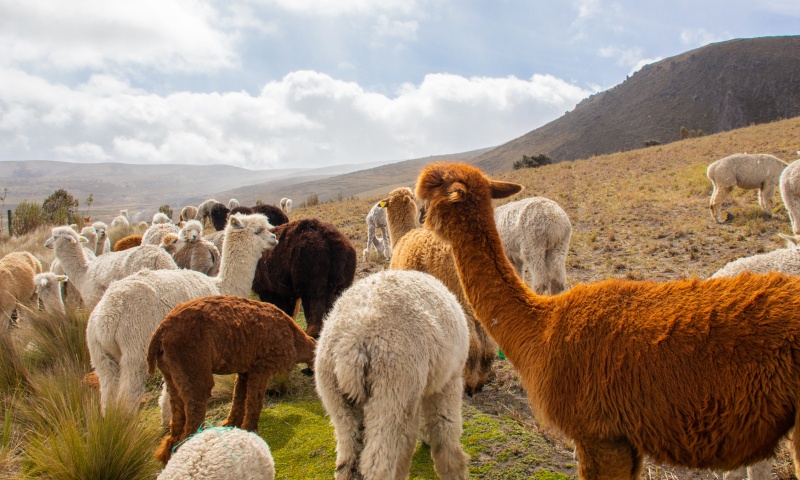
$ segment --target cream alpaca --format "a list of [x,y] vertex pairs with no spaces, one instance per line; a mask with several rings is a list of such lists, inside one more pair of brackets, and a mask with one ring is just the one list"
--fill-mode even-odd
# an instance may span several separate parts
[[782,173],[779,182],[781,196],[790,219],[792,231],[796,235],[800,234],[800,162],[795,161],[787,166]]
[[710,200],[710,208],[712,216],[720,223],[724,221],[720,216],[722,203],[726,200],[734,187],[759,190],[758,199],[759,204],[767,215],[772,216],[773,196],[783,170],[787,167],[787,163],[771,155],[765,154],[744,154],[730,155],[714,162],[707,167],[707,176],[712,183],[713,190]]
[[95,252],[95,255],[98,256],[112,251],[111,247],[110,240],[107,233],[108,227],[105,223],[100,221],[95,221],[92,225],[96,232],[97,236],[97,244]]
[[52,236],[46,240],[45,247],[54,248],[56,257],[66,273],[79,292],[87,309],[91,310],[96,305],[111,282],[125,277],[145,268],[154,269],[176,269],[177,267],[171,257],[161,249],[156,246],[141,246],[119,252],[113,252],[107,253],[90,261],[80,244],[87,241],[68,227],[57,227],[52,229]]
[[62,296],[61,288],[61,284],[68,281],[67,275],[61,275],[50,272],[45,272],[36,275],[34,280],[39,299],[41,299],[45,312],[53,314],[65,314],[65,308]]
[[[639,479],[644,455],[658,462],[697,468],[729,470],[773,456],[776,445],[794,425],[800,405],[800,360],[794,353],[800,350],[800,278],[773,273],[766,275],[748,274],[705,281],[638,282],[615,279],[577,286],[555,297],[539,296],[526,287],[505,258],[492,211],[492,198],[505,198],[518,192],[522,186],[488,179],[478,168],[463,164],[432,164],[423,170],[417,184],[417,196],[427,205],[426,227],[451,244],[462,284],[476,315],[520,373],[535,415],[575,441],[581,479]],[[796,458],[799,438],[793,439]]]
[[563,291],[566,285],[566,262],[572,229],[568,216],[556,202],[543,197],[531,197],[497,207],[494,212],[494,216],[498,231],[502,240],[505,252],[518,274],[529,287],[540,294],[557,294]]
[[[92,364],[100,381],[101,405],[103,412],[111,399],[115,399],[133,411],[144,392],[147,375],[146,354],[151,335],[167,314],[178,304],[195,298],[223,294],[245,296],[249,294],[256,266],[264,250],[274,248],[277,242],[265,217],[260,215],[236,215],[231,217],[225,232],[226,237],[219,277],[210,277],[192,270],[175,270],[143,271],[112,283],[88,319],[87,338]],[[162,406],[162,421],[168,421],[170,407],[165,391],[160,402]]]
[[385,210],[394,254],[390,265],[390,269],[415,270],[431,274],[444,284],[457,298],[466,316],[469,329],[469,355],[463,371],[465,391],[469,395],[481,391],[491,373],[492,365],[497,354],[497,345],[489,336],[476,319],[459,283],[458,274],[453,261],[451,249],[448,245],[435,238],[431,231],[416,227],[417,208],[410,189],[404,187],[393,190],[387,198],[379,203]]
[[124,210],[120,210],[119,215],[113,219],[111,223],[111,227],[125,227],[129,226],[128,210],[126,209]]
[[[367,241],[366,248],[362,251],[365,262],[371,248],[374,247],[376,251],[382,254],[387,260],[391,258],[391,243],[388,237],[388,226],[386,218],[386,213],[385,209],[381,207],[380,202],[373,205],[366,218],[367,228]],[[381,237],[379,240],[376,235],[377,230],[381,230]]]
[[180,229],[175,225],[171,223],[166,223],[162,224],[154,224],[147,228],[147,229],[142,236],[142,245],[160,245],[163,236],[169,233],[179,233]]
[[468,456],[461,450],[461,395],[463,388],[461,374],[468,351],[468,330],[465,318],[455,297],[437,280],[428,274],[412,271],[383,271],[358,281],[338,299],[325,322],[317,348],[315,367],[316,388],[334,425],[337,441],[336,479],[403,479],[407,477],[422,422],[422,437],[430,446],[436,472],[441,479],[467,479]]
[[18,304],[31,308],[36,304],[36,289],[34,279],[36,274],[42,273],[42,266],[39,260],[28,252],[12,252],[0,258],[0,323],[0,328],[8,327],[12,312],[16,309]]

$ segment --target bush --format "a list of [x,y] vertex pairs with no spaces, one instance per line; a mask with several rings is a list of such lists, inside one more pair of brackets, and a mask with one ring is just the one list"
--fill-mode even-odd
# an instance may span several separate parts
[[531,156],[523,155],[522,159],[514,162],[513,167],[516,170],[523,168],[536,168],[540,166],[552,164],[553,160],[548,156],[544,154],[537,154],[539,155]]
[[15,210],[11,223],[11,231],[13,236],[21,236],[31,233],[41,226],[47,223],[45,214],[41,206],[36,203],[26,201],[22,201]]
[[661,145],[661,142],[657,140],[653,139],[651,139],[644,142],[644,147],[649,147]]
[[318,194],[311,194],[307,199],[305,203],[305,205],[309,207],[314,206],[319,204]]
[[54,225],[82,224],[82,220],[77,211],[79,204],[78,200],[73,197],[64,189],[59,189],[45,199],[42,205],[42,209],[47,223]]

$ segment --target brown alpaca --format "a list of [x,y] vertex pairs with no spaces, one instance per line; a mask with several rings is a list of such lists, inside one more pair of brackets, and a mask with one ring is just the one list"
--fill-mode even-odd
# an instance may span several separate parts
[[206,408],[214,383],[213,374],[238,374],[235,385],[231,410],[223,426],[233,426],[256,432],[265,393],[272,375],[290,372],[297,362],[312,363],[316,342],[302,331],[291,318],[270,304],[230,295],[220,295],[194,299],[177,305],[165,318],[153,334],[147,352],[148,373],[152,375],[157,367],[162,372],[171,400],[172,416],[169,435],[165,437],[155,455],[166,464],[170,457],[174,446],[197,431],[205,419]]
[[[507,197],[521,190],[521,185],[491,180],[475,167],[461,164],[436,164],[425,167],[418,180],[416,194],[427,206],[426,227],[451,244],[462,285],[476,315],[521,374],[534,414],[575,441],[581,479],[639,479],[645,454],[657,462],[697,468],[728,470],[772,456],[779,441],[795,424],[800,406],[800,278],[775,274],[745,274],[732,278],[664,282],[612,280],[577,286],[554,297],[536,295],[520,280],[506,257],[494,221],[491,199]],[[796,460],[800,436],[793,438]]]
[[390,265],[390,269],[415,270],[430,274],[439,280],[454,294],[464,310],[469,328],[469,355],[463,371],[464,385],[465,392],[469,395],[480,392],[491,374],[493,362],[497,354],[497,345],[486,332],[475,317],[462,289],[454,263],[450,246],[435,237],[431,231],[423,228],[417,228],[417,206],[413,199],[413,192],[408,188],[404,187],[393,190],[379,205],[387,210],[387,221],[393,254]]
[[92,225],[91,217],[90,216],[88,217],[82,217],[83,224],[82,225],[83,227]]
[[113,247],[113,251],[117,252],[125,250],[136,247],[141,245],[143,236],[141,235],[130,235],[125,237],[124,237],[116,242]]

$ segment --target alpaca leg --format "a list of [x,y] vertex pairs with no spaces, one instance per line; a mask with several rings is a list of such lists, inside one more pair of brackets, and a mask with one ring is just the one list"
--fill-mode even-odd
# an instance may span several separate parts
[[162,387],[162,392],[159,398],[158,402],[161,412],[161,422],[162,426],[167,427],[171,424],[172,411],[172,407],[166,383],[164,383]]
[[642,457],[626,439],[606,440],[593,440],[576,441],[576,451],[579,467],[578,475],[581,480],[640,480],[643,463]]
[[[365,479],[406,479],[410,469],[411,460],[419,432],[419,405],[417,399],[393,397],[390,402],[383,401],[382,394],[368,400],[364,407],[364,446],[359,463],[359,470]],[[416,389],[412,387],[410,391],[421,392],[422,388]]]
[[710,201],[710,205],[711,213],[717,223],[722,223],[726,220],[720,219],[721,209],[722,205],[729,195],[733,187],[729,186],[719,188],[716,184],[713,184],[713,192]]
[[524,266],[524,274],[523,281],[527,284],[538,294],[542,295],[547,293],[550,284],[549,275],[546,258],[546,250],[542,248],[533,247],[521,250],[521,256],[525,259]]
[[162,441],[156,453],[156,457],[165,464],[169,461],[174,447],[179,441],[185,426],[185,419],[184,400],[171,377],[168,373],[164,373],[165,385],[166,391],[171,392],[170,395],[171,400],[170,404],[171,416],[168,435]]
[[240,428],[257,433],[258,429],[258,423],[263,405],[265,393],[272,375],[262,371],[250,372],[248,379],[244,409],[244,418]]
[[137,411],[144,393],[148,376],[146,364],[141,359],[129,354],[123,353],[120,363],[120,374],[119,387],[117,393],[117,399],[120,403],[128,412],[133,413]]
[[[359,458],[364,447],[363,438],[363,410],[335,392],[335,386],[330,385],[325,391],[332,394],[323,396],[323,402],[335,428],[337,458],[335,480],[354,480],[362,478],[359,472]],[[320,378],[319,382],[326,382]]]
[[323,318],[328,309],[328,305],[324,298],[320,297],[304,297],[302,300],[302,304],[307,324],[306,333],[316,340],[318,340],[322,325]]
[[114,359],[103,353],[98,355],[95,362],[95,358],[93,355],[93,364],[99,383],[100,389],[101,411],[104,415],[107,408],[112,398],[116,398],[119,387],[119,380],[120,372],[119,365]]
[[386,260],[390,260],[392,255],[391,242],[385,227],[381,227],[382,238],[383,248],[382,252]]
[[245,402],[248,385],[247,381],[248,377],[248,373],[238,373],[234,386],[233,398],[230,413],[222,426],[230,426],[241,427],[244,416],[245,408]]
[[368,236],[365,249],[363,251],[363,257],[366,262],[366,260],[368,255],[371,247],[375,240],[375,227],[369,224],[368,225],[368,229],[367,236]]
[[460,376],[454,376],[441,391],[422,399],[423,432],[430,446],[435,470],[440,479],[468,479],[468,467],[469,457],[463,452],[460,442],[462,431],[461,398],[462,382]]
[[556,295],[564,291],[566,287],[566,260],[569,246],[568,245],[560,245],[554,248],[547,250],[545,259],[547,272],[549,277],[549,295]]
[[772,217],[773,200],[775,189],[775,185],[772,183],[764,183],[759,191],[759,203],[766,214],[770,217]]

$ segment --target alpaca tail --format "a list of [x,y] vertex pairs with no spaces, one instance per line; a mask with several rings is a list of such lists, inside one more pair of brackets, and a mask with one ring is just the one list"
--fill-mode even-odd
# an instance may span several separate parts
[[162,347],[163,329],[159,328],[154,333],[149,344],[146,359],[148,367],[148,374],[151,375],[155,374],[157,360],[163,352]]
[[335,376],[340,390],[348,399],[357,404],[363,404],[369,396],[369,391],[368,378],[370,371],[370,356],[366,345],[360,344],[355,347],[340,351],[334,369]]

